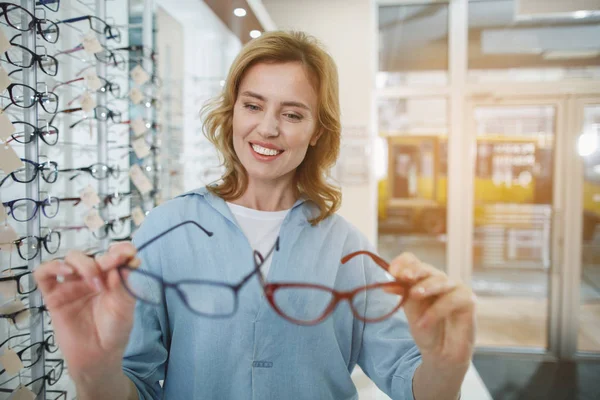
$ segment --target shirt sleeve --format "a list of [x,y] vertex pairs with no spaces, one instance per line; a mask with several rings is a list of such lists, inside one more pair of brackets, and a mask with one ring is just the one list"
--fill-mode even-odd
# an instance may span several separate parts
[[[369,378],[384,392],[393,399],[414,400],[412,385],[414,372],[421,363],[421,354],[410,333],[408,323],[404,313],[401,309],[383,321],[375,323],[364,323],[361,345],[358,360],[358,364]],[[384,309],[393,308],[396,303],[394,297],[379,290],[367,292],[365,304],[367,315],[382,315],[373,312],[369,313],[368,309],[374,310],[380,307]],[[388,281],[392,279],[390,275],[367,257],[362,258],[366,284]],[[372,246],[366,245],[369,250],[374,251]]]
[[[133,382],[137,388],[139,400],[162,399],[162,388],[159,382],[165,379],[165,369],[168,356],[168,348],[167,339],[168,327],[165,306],[146,303],[138,300],[135,307],[133,327],[130,335],[128,344],[123,357],[123,371]],[[142,262],[139,268],[143,270],[148,270],[154,274],[161,276],[160,269],[160,245],[158,244],[149,246],[141,251],[138,255]],[[154,229],[151,213],[134,237],[134,244],[138,246],[154,234],[159,232],[159,229]],[[162,293],[155,294],[162,297]]]

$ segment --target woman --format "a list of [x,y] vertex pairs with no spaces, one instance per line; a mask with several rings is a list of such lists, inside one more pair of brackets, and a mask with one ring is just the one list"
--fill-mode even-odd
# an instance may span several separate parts
[[[291,323],[267,305],[258,276],[252,274],[257,258],[262,260],[261,272],[268,282],[308,282],[346,291],[386,279],[384,272],[367,256],[356,257],[344,265],[339,259],[352,252],[372,248],[361,233],[335,213],[341,198],[339,190],[327,183],[325,174],[335,161],[340,147],[340,120],[336,65],[315,40],[301,33],[270,32],[246,45],[232,65],[222,97],[206,109],[206,134],[224,156],[226,172],[219,184],[185,194],[153,210],[133,239],[137,246],[159,233],[190,219],[202,225],[206,232],[188,224],[170,232],[139,252],[129,243],[116,244],[95,260],[72,250],[63,261],[52,261],[39,268],[35,274],[49,309],[56,334],[80,399],[247,399],[343,399],[358,398],[350,376],[356,363],[386,393],[396,399],[456,399],[471,359],[474,341],[474,302],[472,293],[465,285],[451,282],[445,274],[405,253],[393,260],[389,272],[410,290],[389,295],[407,297],[402,310],[381,322],[367,323],[354,316],[346,302],[320,323],[309,327]],[[151,292],[163,303],[154,305],[132,299],[120,282],[117,267],[127,263],[171,281],[200,279],[236,285],[244,276],[253,276],[237,292],[237,310],[228,318],[199,317],[189,311],[195,307],[213,312],[232,300],[222,295],[207,296],[208,290],[191,290],[181,297],[173,290]],[[306,301],[304,312],[313,312],[317,297],[293,298],[296,303]],[[374,297],[364,302],[374,305]]]

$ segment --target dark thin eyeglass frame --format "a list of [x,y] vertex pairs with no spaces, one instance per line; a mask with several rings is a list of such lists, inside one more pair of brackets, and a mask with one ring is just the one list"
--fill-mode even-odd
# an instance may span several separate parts
[[[17,133],[12,134],[10,139],[5,142],[10,144],[11,140],[21,144],[27,144],[33,142],[36,135],[45,143],[49,146],[54,146],[58,142],[59,134],[59,129],[52,125],[48,124],[43,128],[37,127],[27,122],[21,121],[15,121],[11,123],[16,127],[17,124],[22,125],[20,124],[30,127],[31,131],[27,133],[23,132],[23,137],[29,133],[28,139],[20,139]],[[51,135],[54,140],[47,140],[46,136]]]
[[[19,270],[26,270],[25,272],[19,273],[15,275],[9,276],[0,276],[0,282],[5,282],[14,281],[17,286],[17,291],[19,295],[27,295],[33,293],[37,288],[37,284],[34,278],[34,284],[34,288],[24,292],[21,289],[20,280],[23,278],[27,279],[31,279],[33,277],[29,276],[34,272],[30,270],[29,271],[27,266],[19,267],[9,268],[8,271]],[[0,348],[2,345],[0,343]]]
[[[26,65],[15,60],[15,61],[12,60],[8,51],[4,53],[7,60],[10,64],[16,67],[21,68],[30,68],[37,62],[39,67],[46,75],[51,76],[56,76],[58,72],[58,60],[54,57],[48,54],[41,55],[36,53],[30,49],[17,43],[13,43],[13,40],[21,36],[20,34],[19,34],[10,39],[10,44],[14,47],[18,47],[22,51],[29,53],[30,57],[30,62]],[[49,68],[47,69],[44,64],[44,59],[48,59],[54,64],[53,71]]]
[[[33,174],[31,178],[26,180],[20,180],[16,177],[15,173],[26,169],[27,167],[20,169],[9,174],[0,181],[0,188],[6,180],[10,177],[16,182],[21,183],[29,183],[33,181],[37,178],[38,172],[47,169],[51,169],[50,175],[48,177],[42,173],[41,175],[44,180],[48,183],[52,183],[56,182],[58,175],[58,165],[55,161],[50,161],[42,163],[38,163],[30,160],[21,158],[24,163],[33,165],[35,169]],[[52,168],[48,168],[49,164]]]
[[[37,398],[41,394],[45,387],[45,385],[52,386],[58,382],[62,376],[64,369],[64,359],[47,359],[46,362],[56,362],[57,366],[51,369],[48,373],[29,382],[24,385],[26,387],[31,385],[38,381],[43,380],[43,385],[38,393],[33,392]],[[13,393],[14,389],[8,389],[0,388],[0,392],[9,393]],[[60,366],[60,371],[58,374],[56,371]]]
[[[4,2],[0,2],[0,17],[3,16],[9,26],[20,31],[25,32],[35,29],[37,34],[40,34],[45,41],[49,43],[56,43],[58,40],[60,31],[58,25],[50,20],[38,18],[26,9],[16,4]],[[23,29],[19,26],[13,25],[7,14],[15,9],[18,9],[22,12],[26,13],[31,19],[26,29]],[[43,29],[42,24],[44,23],[51,23],[50,28],[55,27],[56,37],[50,40],[46,36],[47,31],[48,33],[49,28]],[[14,8],[7,10],[9,6]]]
[[40,305],[42,306],[28,307],[23,309],[9,314],[0,314],[0,318],[13,320],[12,321],[15,327],[17,326],[17,322],[16,320],[18,315],[24,312],[29,310],[33,310],[37,309],[40,312],[48,311],[45,305]]
[[[10,208],[7,214],[12,216],[16,221],[22,222],[26,222],[31,220],[35,218],[37,214],[40,207],[42,208],[42,212],[46,218],[50,219],[55,217],[58,213],[60,206],[60,199],[53,196],[49,196],[46,200],[37,200],[29,198],[21,198],[2,203],[4,207]],[[16,218],[14,212],[14,203],[25,201],[33,202],[35,205],[30,209],[33,209],[32,214],[28,219],[22,220]],[[51,205],[50,201],[56,201],[56,214],[49,216],[46,211],[46,207]]]
[[[49,233],[43,236],[36,236],[32,235],[26,236],[21,237],[12,243],[17,246],[18,253],[21,258],[25,261],[29,261],[35,259],[39,254],[42,243],[48,254],[56,254],[60,248],[62,234],[59,232],[52,229]],[[20,247],[22,242],[29,238],[33,238],[37,241],[36,250],[33,256],[30,258],[25,257],[22,253]],[[48,238],[53,234],[58,235],[58,243],[56,251],[50,251],[48,248]]]
[[[55,114],[58,108],[59,98],[54,92],[40,92],[33,88],[27,85],[19,83],[11,83],[7,88],[11,102],[6,106],[4,107],[2,111],[6,111],[11,105],[15,105],[17,107],[25,109],[30,108],[39,103],[43,109],[45,111],[50,114]],[[22,87],[26,90],[30,90],[33,94],[31,96],[33,99],[29,105],[20,105],[16,94],[12,91],[18,87]],[[47,108],[45,103],[51,103],[53,100],[54,106]],[[25,100],[25,96],[23,96],[22,103]]]
[[97,230],[101,233],[97,233],[97,231],[92,232],[93,236],[97,239],[104,239],[108,237],[110,232],[111,230],[113,234],[121,234],[124,228],[124,225],[120,225],[121,230],[117,231],[115,230],[115,226],[117,222],[124,224],[125,221],[132,218],[132,215],[125,216],[114,219],[107,222],[101,227]]
[[[87,167],[60,169],[59,172],[85,172],[90,174],[94,178],[98,180],[102,180],[107,179],[111,176],[116,179],[118,179],[120,175],[120,169],[112,167],[106,164],[100,163],[95,163]],[[94,171],[98,169],[105,171],[105,176],[97,175]],[[73,180],[81,174],[76,174],[68,179]]]
[[[388,318],[403,306],[408,296],[409,287],[405,284],[396,280],[387,282],[376,283],[358,287],[349,291],[338,291],[326,286],[315,284],[280,282],[274,283],[266,282],[262,272],[259,274],[265,295],[269,303],[275,312],[285,319],[297,325],[310,326],[317,325],[326,319],[336,308],[341,301],[347,300],[354,315],[357,319],[367,323],[374,323],[382,321]],[[275,298],[276,291],[281,289],[313,289],[330,293],[332,297],[331,301],[325,309],[321,316],[311,321],[299,320],[289,316],[282,311],[277,305]],[[357,294],[374,289],[380,289],[392,291],[401,289],[407,294],[402,296],[402,300],[389,312],[384,315],[377,318],[365,318],[356,310],[352,301]],[[361,250],[349,254],[341,259],[341,263],[345,264],[353,258],[359,255],[367,255],[380,267],[386,271],[389,271],[389,263],[374,253],[365,250]],[[255,250],[255,257],[264,262],[261,253]]]
[[[152,279],[160,282],[163,293],[169,288],[174,290],[182,301],[188,310],[199,316],[214,318],[227,318],[235,314],[237,311],[239,301],[238,297],[238,293],[243,286],[258,272],[263,263],[256,263],[254,270],[249,273],[245,276],[236,284],[229,284],[222,282],[189,279],[172,282],[166,281],[161,277],[148,271],[142,270],[125,265],[117,267],[123,285],[130,295],[138,300],[150,304],[155,305],[157,304],[139,297],[128,287],[127,280],[127,276],[131,273],[140,273]],[[181,284],[196,284],[204,286],[212,286],[224,288],[231,290],[234,294],[235,302],[231,313],[227,314],[209,314],[203,313],[192,308],[183,292],[177,287]],[[207,230],[199,224],[194,221],[184,221],[155,236],[136,248],[139,252],[152,243],[174,230],[182,226],[190,224],[197,226],[210,237],[214,234]],[[279,237],[265,257],[266,260],[274,251],[279,251]]]
[[[88,20],[91,30],[98,33],[107,35],[107,40],[108,38],[116,40],[114,41],[120,44],[121,38],[121,34],[119,29],[109,24],[105,21],[95,16],[91,15],[87,15],[85,16],[81,16],[59,21],[58,20],[57,24],[65,23],[66,24],[70,24],[86,20]],[[96,20],[101,22],[104,26],[102,31],[97,30],[95,23],[91,20]],[[112,30],[116,31],[116,35]]]
[[[39,361],[41,357],[42,349],[50,353],[54,353],[58,351],[55,341],[54,333],[51,330],[50,333],[42,342],[36,342],[29,345],[20,350],[16,353],[19,358],[23,363],[23,368],[30,368]],[[36,356],[36,360],[23,360],[22,355],[27,351],[35,346],[37,346]],[[25,333],[10,337],[0,344],[0,348],[10,341],[16,338],[30,336],[30,333]],[[3,368],[0,372],[0,375],[7,371]]]

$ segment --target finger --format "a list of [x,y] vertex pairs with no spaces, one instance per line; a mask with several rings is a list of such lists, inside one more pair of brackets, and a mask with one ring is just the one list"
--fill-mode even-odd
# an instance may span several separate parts
[[67,276],[71,275],[75,272],[73,268],[65,264],[65,262],[61,260],[54,260],[41,264],[33,273],[34,279],[35,279],[39,288],[43,295],[47,294],[52,291],[52,290],[57,283],[57,276]]
[[410,290],[409,295],[419,298],[425,298],[444,294],[451,291],[457,287],[457,283],[449,279],[444,273],[439,275],[433,275],[415,284]]
[[102,291],[104,287],[100,269],[94,259],[79,251],[70,250],[65,257],[65,263],[76,271],[76,273],[80,275],[92,290],[98,291]]
[[106,271],[117,268],[122,265],[126,265],[133,261],[133,264],[139,265],[139,262],[136,262],[134,257],[137,251],[131,242],[122,242],[113,245],[109,248],[108,252],[97,257],[96,260],[101,270]]
[[422,316],[417,322],[417,326],[420,328],[426,328],[448,317],[454,313],[461,312],[472,311],[475,306],[475,298],[471,290],[463,286],[456,289],[440,297],[428,308],[424,312]]
[[428,264],[422,263],[413,253],[403,253],[394,259],[391,264],[389,271],[395,278],[409,283],[413,283],[418,280],[425,278],[429,276],[437,270]]

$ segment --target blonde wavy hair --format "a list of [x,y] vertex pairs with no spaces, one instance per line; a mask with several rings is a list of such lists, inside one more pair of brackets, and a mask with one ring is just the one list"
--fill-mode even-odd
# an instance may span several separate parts
[[229,71],[224,88],[221,94],[202,108],[201,115],[204,121],[204,135],[214,144],[221,154],[225,171],[219,184],[207,186],[208,190],[227,201],[231,201],[241,197],[248,187],[248,175],[235,152],[233,144],[233,112],[241,82],[247,70],[254,65],[260,63],[277,63],[298,62],[302,64],[314,83],[318,97],[316,130],[313,135],[320,135],[316,146],[309,146],[305,158],[296,169],[295,180],[296,196],[303,195],[316,204],[320,212],[318,216],[308,221],[314,226],[338,210],[341,203],[341,189],[327,182],[327,178],[339,155],[341,135],[338,77],[336,65],[332,58],[315,38],[302,32],[273,31],[267,32],[246,44],[234,61]]

